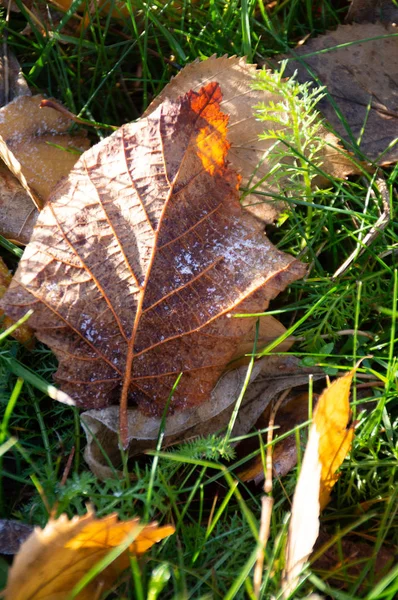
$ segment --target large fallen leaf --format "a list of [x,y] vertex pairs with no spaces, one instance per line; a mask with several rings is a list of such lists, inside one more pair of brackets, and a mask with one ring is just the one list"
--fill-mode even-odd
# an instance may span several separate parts
[[[271,223],[277,219],[280,213],[285,207],[285,203],[273,198],[280,194],[280,189],[268,172],[274,164],[266,155],[276,141],[260,139],[259,136],[266,130],[276,128],[275,123],[257,119],[253,108],[261,103],[280,102],[282,98],[266,91],[252,88],[256,73],[256,65],[247,63],[244,58],[226,56],[218,58],[213,56],[204,61],[194,61],[179,72],[154,100],[144,114],[148,115],[166,98],[174,99],[192,89],[196,91],[213,79],[219,83],[223,96],[221,107],[230,117],[228,132],[228,140],[231,146],[228,158],[232,166],[242,176],[241,187],[254,190],[242,199],[243,207],[265,223]],[[337,138],[322,127],[321,134],[327,141],[320,158],[323,170],[333,176],[343,178],[357,170],[348,156],[339,145]]]
[[79,600],[90,600],[97,598],[100,590],[109,590],[116,581],[121,572],[129,567],[129,555],[138,555],[144,553],[155,543],[174,533],[174,527],[167,525],[159,528],[155,523],[142,527],[137,519],[126,521],[119,521],[115,513],[98,520],[91,512],[81,517],[75,517],[70,521],[65,514],[55,521],[51,519],[43,530],[37,528],[23,544],[10,570],[5,595],[5,600],[26,600],[30,598],[37,600],[65,600],[82,577],[114,548],[122,544],[127,537],[137,531],[137,535],[129,548],[118,557],[76,596]]
[[67,132],[72,122],[62,114],[51,108],[40,109],[43,96],[21,96],[0,109],[0,156],[30,196],[37,208],[41,208],[58,182],[69,173],[78,158],[80,152],[89,147],[89,142],[83,134],[74,136]]
[[127,439],[127,406],[136,404],[146,414],[161,415],[178,374],[184,373],[171,402],[171,411],[205,403],[220,375],[248,332],[255,329],[256,318],[233,318],[234,313],[261,312],[285,286],[305,273],[305,266],[276,249],[266,238],[259,223],[240,207],[238,195],[239,177],[226,163],[229,145],[226,139],[228,117],[220,111],[221,92],[214,81],[197,93],[191,92],[176,101],[166,100],[148,117],[127,125],[83,155],[66,181],[62,182],[41,214],[8,293],[1,304],[13,319],[34,307],[31,323],[39,338],[53,349],[59,360],[57,379],[79,407],[98,408],[120,402],[122,435]]
[[317,539],[319,531],[319,514],[329,501],[331,491],[339,476],[337,471],[351,447],[354,431],[349,425],[351,414],[349,403],[350,386],[356,369],[334,381],[321,395],[315,410],[301,469],[294,495],[287,543],[283,587],[284,597],[288,597],[295,589],[299,581],[299,577]]
[[[338,133],[349,145],[353,151],[358,146],[365,157],[382,165],[394,162],[398,159],[398,146],[395,142],[398,136],[398,127],[396,93],[393,83],[398,80],[398,40],[394,25],[386,26],[376,22],[339,26],[335,31],[311,40],[293,52],[297,58],[289,58],[286,74],[292,74],[297,70],[298,79],[302,82],[316,78],[316,82],[327,87],[328,96],[322,99],[317,106]],[[390,144],[394,145],[388,150]]]
[[[224,431],[229,422],[237,399],[243,387],[247,372],[247,366],[242,366],[223,375],[218,382],[205,403],[197,407],[167,415],[162,446],[166,447],[199,436],[204,436]],[[232,433],[233,437],[243,436],[251,429],[263,412],[265,407],[285,389],[305,384],[308,379],[309,369],[303,369],[296,358],[291,356],[275,356],[269,355],[254,364],[250,381],[240,407]],[[118,407],[109,407],[104,409],[84,412],[81,417],[87,440],[87,444],[84,457],[94,474],[103,479],[115,476],[115,470],[110,467],[109,460],[117,470],[121,460],[120,449],[118,444],[119,432]],[[128,434],[127,439],[129,456],[134,456],[156,447],[162,420],[161,417],[151,417],[143,415],[137,408],[128,410]]]

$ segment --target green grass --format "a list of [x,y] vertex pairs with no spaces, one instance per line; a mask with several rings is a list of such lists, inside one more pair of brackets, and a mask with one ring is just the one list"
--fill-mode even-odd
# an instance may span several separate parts
[[[270,237],[279,247],[311,264],[310,276],[294,284],[272,304],[272,311],[288,328],[300,324],[293,334],[299,338],[292,351],[306,365],[321,364],[329,374],[348,369],[361,357],[365,357],[354,385],[353,404],[357,426],[353,448],[343,467],[332,501],[322,515],[322,526],[339,541],[350,532],[354,539],[367,541],[373,549],[372,557],[359,565],[359,575],[351,578],[343,565],[337,573],[311,567],[295,597],[306,598],[312,591],[333,599],[393,600],[398,590],[396,566],[378,583],[374,579],[375,560],[382,547],[397,551],[397,385],[396,336],[398,227],[393,217],[398,171],[396,167],[344,181],[329,179],[327,187],[287,198],[289,208],[281,225],[268,228]],[[176,524],[176,534],[152,549],[145,560],[132,563],[131,576],[112,597],[142,598],[254,598],[252,583],[261,507],[261,488],[238,482],[236,473],[241,465],[230,446],[214,438],[198,441],[125,463],[124,478],[99,481],[88,471],[81,453],[85,442],[77,411],[50,399],[46,392],[57,363],[50,351],[39,343],[32,353],[7,336],[0,349],[0,516],[44,526],[50,513],[84,514],[89,501],[100,517],[116,510],[122,519],[135,515]],[[79,2],[73,2],[69,12],[51,26],[52,36],[43,35],[18,0],[21,13],[12,13],[8,26],[2,18],[0,27],[8,32],[8,44],[18,58],[32,90],[57,98],[80,117],[105,125],[90,132],[93,143],[110,134],[109,125],[119,125],[139,117],[148,104],[181,67],[199,57],[228,54],[248,55],[255,62],[265,62],[309,35],[321,34],[343,22],[346,2],[283,0],[268,11],[262,2],[211,0],[207,2],[127,2],[121,18],[105,13],[92,13],[86,33],[77,31],[73,13]],[[288,516],[298,473],[296,469],[274,484],[274,503],[261,598],[279,598]],[[379,217],[382,207],[381,176],[386,182],[392,220],[342,275],[332,280],[332,275],[355,249],[362,249],[361,241]],[[2,243],[2,255],[12,269],[17,265],[18,250],[9,243]],[[73,447],[75,451],[66,482],[60,483]],[[7,570],[7,561],[0,559],[0,575]],[[28,22],[32,29],[30,36],[21,33]]]

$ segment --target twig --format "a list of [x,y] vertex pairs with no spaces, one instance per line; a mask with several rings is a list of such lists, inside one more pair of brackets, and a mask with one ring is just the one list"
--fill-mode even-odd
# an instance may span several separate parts
[[40,108],[51,108],[57,111],[73,121],[78,124],[89,126],[96,128],[109,129],[114,131],[118,129],[118,127],[112,125],[100,123],[82,118],[75,115],[59,103],[53,100],[49,99],[43,99],[40,104]]
[[274,424],[276,415],[282,403],[290,392],[291,388],[283,392],[277,402],[272,408],[269,420],[267,440],[266,469],[264,487],[265,494],[262,499],[261,517],[259,535],[259,545],[257,553],[256,562],[253,579],[254,595],[258,600],[260,593],[264,563],[264,555],[270,532],[270,524],[274,500],[272,496],[272,479],[273,467],[272,462],[273,444],[272,446]]
[[9,0],[7,7],[5,22],[6,25],[3,34],[3,69],[4,93],[4,105],[8,104],[10,100],[10,84],[9,75],[10,77],[9,68],[8,41],[8,27],[10,15],[11,4],[11,0]]
[[375,224],[361,242],[357,244],[356,248],[341,266],[336,270],[331,279],[335,279],[341,275],[347,270],[351,263],[363,253],[366,247],[370,245],[385,228],[390,221],[390,209],[389,196],[387,186],[383,177],[379,176],[376,181],[382,200],[383,211]]
[[[361,330],[347,329],[345,330],[340,330],[333,334],[322,334],[318,337],[321,339],[327,339],[339,335],[343,336],[344,335],[355,335],[355,334],[366,337],[373,341],[375,336],[368,332]],[[289,336],[286,340],[294,342],[301,341],[306,341],[308,337],[304,336]]]

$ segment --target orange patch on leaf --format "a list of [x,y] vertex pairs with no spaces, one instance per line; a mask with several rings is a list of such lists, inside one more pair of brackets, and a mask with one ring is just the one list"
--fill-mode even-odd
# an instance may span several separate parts
[[226,157],[231,144],[227,140],[227,128],[229,119],[228,115],[221,112],[220,105],[222,98],[222,94],[220,88],[216,82],[211,82],[200,90],[199,94],[192,92],[190,97],[191,109],[208,122],[208,125],[201,127],[195,141],[197,149],[197,154],[201,161],[205,170],[211,175],[222,172],[226,165]]

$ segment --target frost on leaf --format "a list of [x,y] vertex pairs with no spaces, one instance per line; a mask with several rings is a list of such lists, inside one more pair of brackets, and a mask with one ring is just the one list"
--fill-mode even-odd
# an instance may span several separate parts
[[278,250],[268,241],[256,219],[240,209],[238,193],[239,178],[226,161],[229,145],[226,136],[229,118],[220,111],[221,92],[217,83],[212,82],[198,92],[191,92],[174,101],[166,100],[148,117],[122,127],[110,137],[84,153],[66,180],[60,184],[42,213],[3,305],[10,316],[17,319],[31,307],[35,311],[30,321],[39,339],[52,348],[60,363],[55,379],[80,407],[95,408],[121,403],[121,428],[125,427],[127,405],[136,405],[147,414],[161,414],[176,378],[182,372],[183,376],[173,397],[171,409],[181,409],[204,402],[242,340],[255,325],[255,319],[228,318],[233,314],[259,312],[289,283],[305,274],[305,266]]

